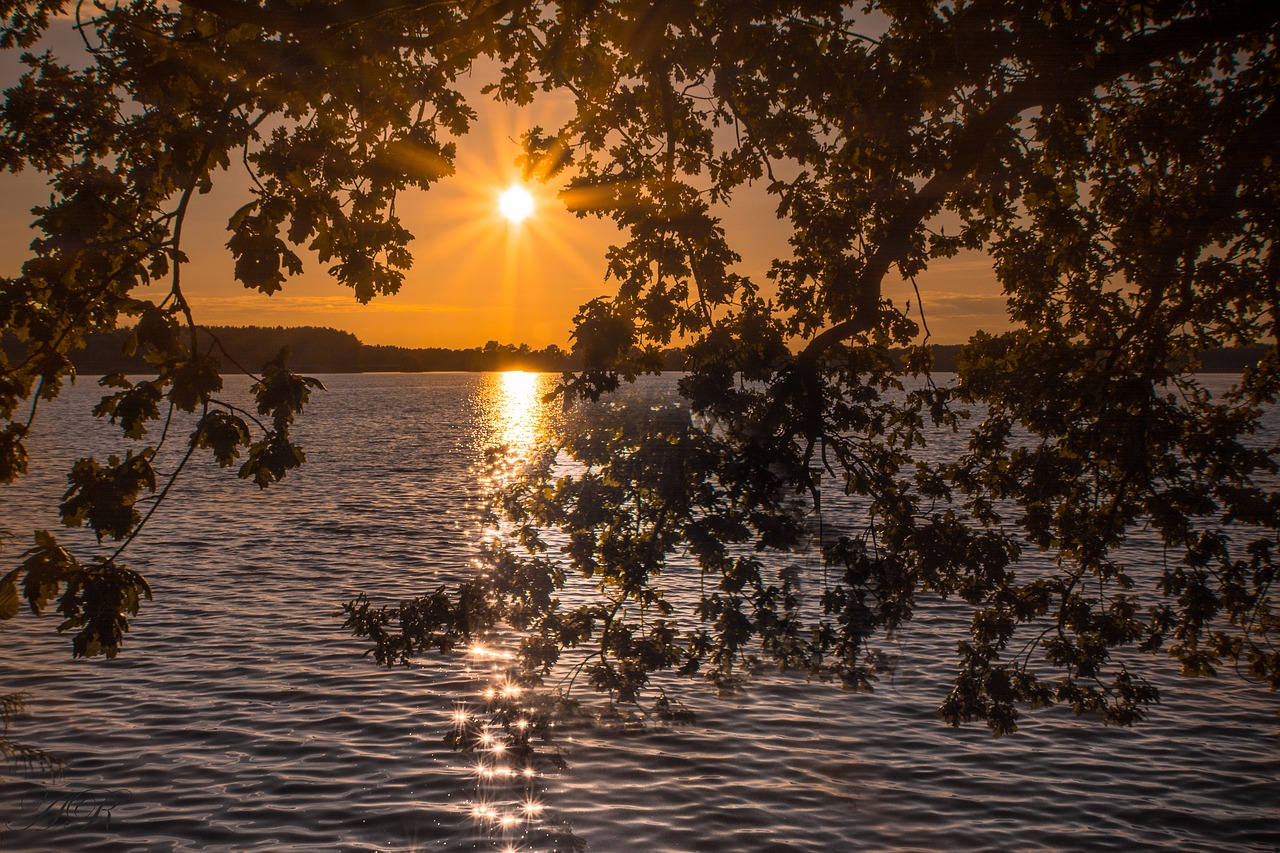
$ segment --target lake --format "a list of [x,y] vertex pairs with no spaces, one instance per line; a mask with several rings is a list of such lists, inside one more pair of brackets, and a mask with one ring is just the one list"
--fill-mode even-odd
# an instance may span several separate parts
[[[740,695],[719,699],[709,687],[690,685],[683,694],[694,722],[646,728],[566,723],[557,739],[569,769],[510,776],[442,744],[458,710],[478,707],[500,661],[478,651],[380,669],[342,628],[338,607],[362,590],[385,602],[427,591],[476,570],[487,477],[483,450],[494,443],[527,448],[552,413],[538,399],[552,378],[518,374],[409,374],[329,376],[296,428],[308,464],[265,492],[204,460],[181,482],[125,560],[148,577],[157,596],[135,621],[118,660],[73,660],[52,615],[0,623],[0,692],[26,691],[29,709],[11,734],[66,758],[66,773],[55,783],[9,770],[0,785],[0,851],[560,851],[581,847],[598,853],[971,850],[1280,850],[1280,757],[1274,694],[1236,678],[1183,680],[1167,662],[1153,661],[1147,672],[1162,688],[1163,702],[1135,729],[1106,728],[1058,710],[1028,712],[1017,734],[994,740],[983,725],[951,729],[932,714],[946,694],[960,611],[937,605],[894,640],[898,668],[869,696],[766,671]],[[92,542],[82,531],[62,531],[54,513],[70,459],[114,447],[117,433],[85,415],[101,392],[87,380],[44,409],[31,442],[33,474],[0,493],[0,526],[26,536],[33,526],[57,530],[65,545]],[[650,393],[670,393],[672,379],[648,379]],[[25,538],[5,548],[7,564],[30,543]]]

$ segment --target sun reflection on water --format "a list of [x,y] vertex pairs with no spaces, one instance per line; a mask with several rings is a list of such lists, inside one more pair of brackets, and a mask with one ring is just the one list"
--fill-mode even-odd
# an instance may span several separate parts
[[454,732],[467,742],[475,788],[474,798],[470,804],[469,815],[478,837],[501,851],[523,851],[527,853],[554,853],[568,849],[555,828],[547,823],[547,806],[541,801],[542,775],[528,749],[518,746],[530,724],[522,713],[502,724],[490,714],[498,707],[512,708],[523,692],[521,687],[509,680],[512,652],[499,646],[476,641],[465,653],[477,672],[487,669],[487,676],[473,704],[460,703],[453,709]]
[[551,389],[552,379],[550,375],[520,371],[508,371],[491,375],[486,392],[486,413],[495,430],[494,443],[508,447],[512,455],[525,456],[540,439],[545,439],[549,425],[549,407],[542,399]]
[[[482,679],[472,704],[455,707],[453,717],[455,732],[468,746],[476,793],[469,810],[474,829],[498,850],[544,853],[567,849],[554,828],[547,824],[546,806],[540,800],[541,774],[519,742],[527,739],[529,723],[521,711],[504,725],[496,724],[490,714],[498,707],[513,708],[525,702],[522,687],[508,680],[514,654],[500,643],[477,641],[466,651],[467,671]],[[485,439],[490,451],[491,468],[484,486],[497,490],[509,484],[535,453],[540,443],[548,439],[560,407],[544,402],[555,383],[555,375],[516,371],[486,374],[479,398],[482,421],[490,427]],[[500,529],[490,529],[487,535],[502,536]]]

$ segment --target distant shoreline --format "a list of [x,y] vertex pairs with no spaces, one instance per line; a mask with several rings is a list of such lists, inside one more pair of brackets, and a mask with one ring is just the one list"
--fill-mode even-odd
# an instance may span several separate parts
[[[488,341],[484,346],[464,349],[420,348],[364,344],[352,333],[325,327],[201,327],[222,345],[218,354],[227,369],[238,365],[253,371],[288,346],[290,369],[305,373],[357,374],[362,373],[492,372],[516,370],[560,372],[581,370],[581,362],[574,354],[554,345],[540,349]],[[125,356],[124,345],[131,332],[130,328],[92,335],[84,348],[69,354],[78,374],[89,375],[155,373],[153,368],[141,355]],[[1245,348],[1224,348],[1201,353],[1201,373],[1237,373],[1257,361],[1269,347],[1260,344]],[[933,345],[933,369],[939,373],[955,372],[955,358],[963,345]],[[7,329],[0,342],[9,359],[21,358],[24,346]],[[682,352],[672,348],[664,353],[664,370],[676,372],[685,369]]]

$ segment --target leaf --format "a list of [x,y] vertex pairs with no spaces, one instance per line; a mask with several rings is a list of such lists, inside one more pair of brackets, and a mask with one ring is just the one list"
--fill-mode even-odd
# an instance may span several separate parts
[[241,447],[249,447],[251,440],[248,426],[243,419],[228,412],[216,410],[204,415],[189,439],[195,447],[211,449],[220,467],[228,467],[239,456]]
[[27,472],[28,466],[28,456],[26,448],[23,442],[27,433],[26,427],[19,423],[9,423],[0,432],[0,483],[10,483]]
[[24,553],[24,560],[18,569],[6,577],[15,579],[19,574],[23,575],[23,596],[34,614],[39,615],[55,597],[63,584],[79,570],[79,564],[71,554],[60,547],[54,538],[45,531],[35,531],[36,546]]
[[15,580],[16,571],[8,573],[0,582],[0,620],[8,620],[17,615],[20,609],[20,603]]
[[140,492],[144,489],[154,493],[156,486],[156,473],[152,465],[154,449],[146,448],[139,452],[128,451],[124,461],[112,455],[104,467],[91,457],[77,460],[68,477],[70,486],[64,494],[59,509],[64,524],[72,528],[88,522],[100,541],[106,534],[118,540],[125,538],[141,518],[135,507]]
[[211,396],[222,389],[221,366],[219,359],[212,356],[191,356],[174,364],[166,371],[165,376],[172,384],[167,396],[176,407],[184,411],[191,412],[208,403]]
[[96,417],[108,416],[113,424],[118,422],[125,435],[133,439],[140,439],[146,432],[145,423],[159,418],[159,404],[162,394],[158,384],[146,381],[133,385],[120,374],[114,374],[99,381],[104,385],[112,384],[126,389],[103,398],[92,411]]
[[305,455],[300,447],[293,444],[289,439],[287,431],[270,430],[263,439],[250,445],[248,459],[240,468],[239,477],[252,480],[263,489],[285,477],[287,472],[301,465],[305,460]]

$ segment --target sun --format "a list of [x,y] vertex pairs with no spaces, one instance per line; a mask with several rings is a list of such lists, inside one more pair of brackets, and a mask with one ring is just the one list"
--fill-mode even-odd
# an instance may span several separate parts
[[534,210],[534,200],[528,190],[518,185],[513,185],[502,193],[498,199],[499,209],[503,216],[514,224],[518,224],[532,214]]

